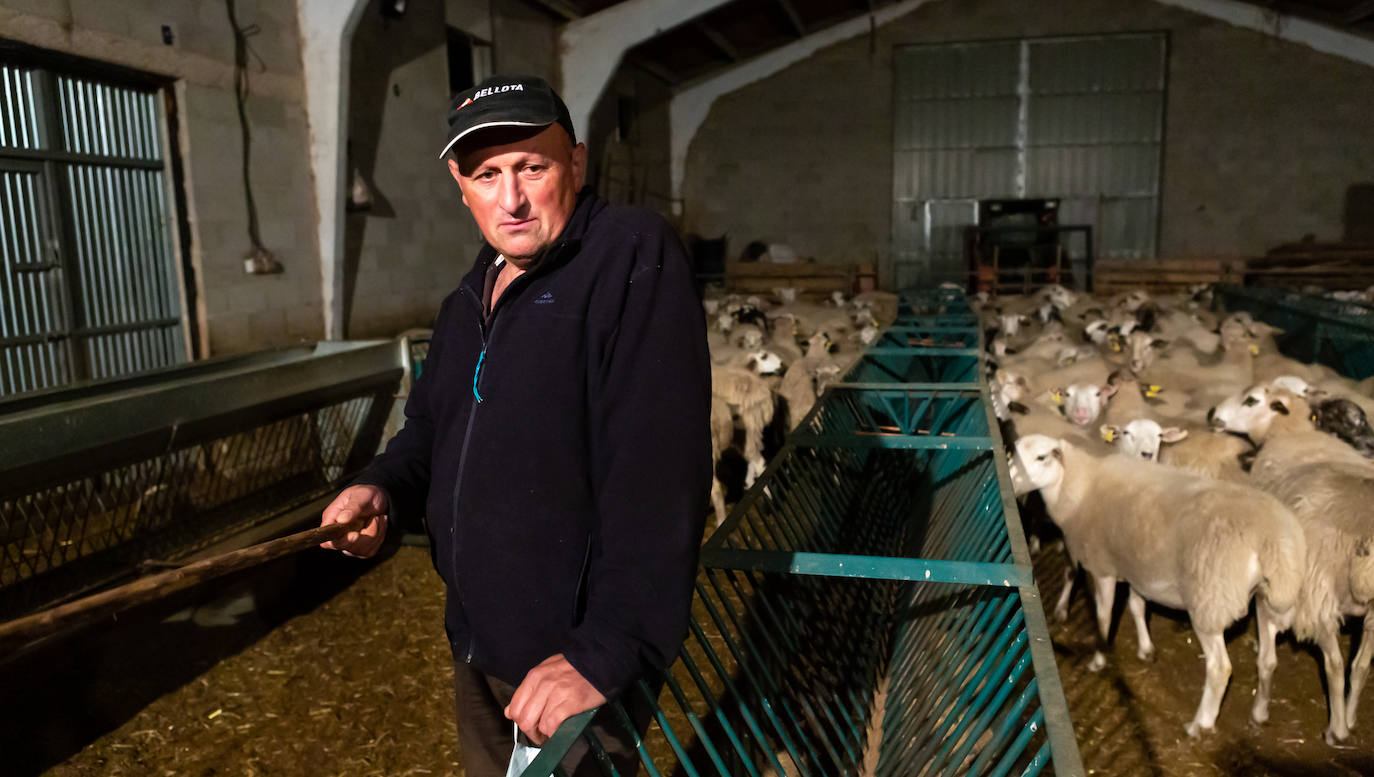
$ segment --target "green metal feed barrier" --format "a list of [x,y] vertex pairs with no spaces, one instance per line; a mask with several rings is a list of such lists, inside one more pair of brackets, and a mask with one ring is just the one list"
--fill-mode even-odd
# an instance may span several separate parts
[[[638,747],[643,775],[780,777],[1083,774],[993,415],[978,367],[981,336],[962,293],[943,290],[906,295],[899,320],[820,401],[704,548],[686,645],[656,698],[645,683],[631,691],[653,704],[654,718]],[[548,776],[578,736],[586,737],[605,775],[618,774],[594,737],[584,732],[591,711],[568,721],[524,774]],[[628,727],[628,715],[613,702],[611,716]]]
[[1247,311],[1255,317],[1283,330],[1275,339],[1284,354],[1302,361],[1322,363],[1355,380],[1374,376],[1374,307],[1354,302],[1344,302],[1277,288],[1247,288],[1223,285],[1216,290],[1216,299],[1226,312]]

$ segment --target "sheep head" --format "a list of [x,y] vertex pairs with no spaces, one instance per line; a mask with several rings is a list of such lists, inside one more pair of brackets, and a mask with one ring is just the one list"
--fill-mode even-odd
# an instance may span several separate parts
[[1157,461],[1159,452],[1163,444],[1176,442],[1188,437],[1188,431],[1179,427],[1161,427],[1156,421],[1141,418],[1133,420],[1123,426],[1103,425],[1100,428],[1104,441],[1115,444],[1119,453],[1132,458],[1138,457],[1148,461]]
[[1016,443],[1009,467],[1015,493],[1019,496],[1038,489],[1055,488],[1061,483],[1064,475],[1064,441],[1044,435],[1035,434],[1023,437]]

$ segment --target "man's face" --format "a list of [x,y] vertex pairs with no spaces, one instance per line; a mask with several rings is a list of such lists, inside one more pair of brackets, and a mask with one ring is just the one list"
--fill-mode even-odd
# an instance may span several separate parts
[[489,134],[448,161],[450,171],[460,188],[463,202],[470,210],[485,239],[517,267],[526,268],[560,235],[572,213],[585,176],[586,148],[581,143],[574,147],[567,133],[561,126],[554,124],[532,135],[528,130]]

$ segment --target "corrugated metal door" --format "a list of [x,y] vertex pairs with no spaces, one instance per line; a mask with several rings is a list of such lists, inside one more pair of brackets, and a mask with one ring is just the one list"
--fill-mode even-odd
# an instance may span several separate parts
[[976,224],[978,199],[1050,197],[1061,199],[1060,222],[1093,224],[1096,255],[1116,257],[1153,256],[1156,249],[1167,42],[1163,33],[901,46],[894,53],[894,221],[889,282],[895,287],[966,278],[962,234],[965,226]]
[[89,379],[106,379],[185,362],[188,355],[182,298],[172,245],[161,108],[156,90],[118,86],[30,67],[0,64],[0,262],[0,395],[26,393]]

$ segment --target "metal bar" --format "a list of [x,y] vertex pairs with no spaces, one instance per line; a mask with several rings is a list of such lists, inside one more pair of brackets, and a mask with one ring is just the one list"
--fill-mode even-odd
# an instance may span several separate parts
[[944,450],[955,449],[992,450],[997,446],[990,438],[980,437],[885,434],[873,434],[869,436],[803,434],[795,434],[794,444],[799,447],[811,447],[815,448],[830,447],[895,449],[910,450]]
[[880,347],[865,349],[864,356],[897,356],[920,355],[951,356],[980,356],[981,352],[977,348],[965,347],[913,346],[907,347]]
[[710,549],[702,551],[702,564],[714,569],[731,569],[835,577],[1013,587],[1032,584],[1028,570],[1009,564],[987,563],[783,551]]
[[[365,341],[317,345],[312,357],[293,362],[268,361],[262,364],[226,362],[218,371],[191,371],[188,377],[126,388],[117,384],[105,392],[88,396],[82,392],[73,392],[74,400],[64,401],[63,391],[45,396],[41,405],[30,402],[25,410],[10,413],[5,403],[0,403],[0,438],[27,440],[26,444],[6,456],[6,467],[17,468],[69,455],[75,452],[136,437],[140,435],[275,400],[305,391],[339,383],[343,377],[387,370],[400,363],[399,346],[395,341]],[[299,349],[286,354],[301,354]]]

